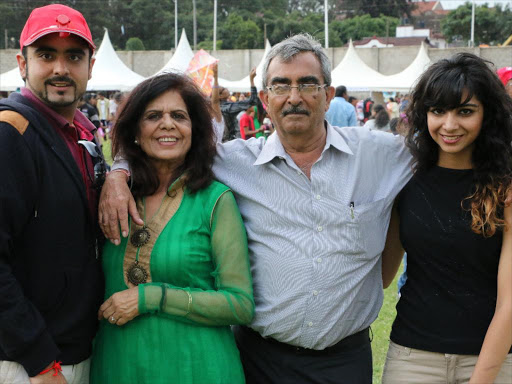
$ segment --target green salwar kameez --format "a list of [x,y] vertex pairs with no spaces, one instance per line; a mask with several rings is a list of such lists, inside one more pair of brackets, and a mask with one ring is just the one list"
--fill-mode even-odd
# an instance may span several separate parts
[[[229,324],[245,324],[252,319],[254,307],[245,229],[233,196],[227,187],[217,182],[194,194],[189,194],[179,180],[171,186],[158,211],[145,225],[150,230],[152,243],[136,247],[130,244],[129,236],[118,246],[109,243],[104,246],[103,265],[106,283],[105,300],[115,293],[133,286],[127,279],[127,269],[135,257],[140,264],[148,269],[148,283],[138,285],[140,315],[122,326],[114,325],[103,319],[95,342],[91,370],[91,384],[236,384],[245,382],[239,355]],[[143,218],[143,202],[139,199],[138,208]],[[132,224],[131,235],[137,229]]]

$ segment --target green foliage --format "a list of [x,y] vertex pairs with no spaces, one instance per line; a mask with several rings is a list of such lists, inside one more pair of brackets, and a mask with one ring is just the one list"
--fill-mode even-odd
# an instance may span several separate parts
[[[197,48],[199,49],[210,50],[210,51],[213,50],[213,40],[207,40],[199,43]],[[223,41],[221,40],[216,40],[216,49],[218,50],[222,49],[223,43]]]
[[[324,43],[324,0],[218,0],[217,33],[218,44],[217,49],[239,49],[264,48],[264,30],[272,45],[293,34],[303,32],[311,34]],[[83,13],[88,22],[96,44],[100,45],[104,32],[104,28],[108,28],[111,40],[116,49],[124,49],[130,37],[138,37],[146,49],[167,50],[174,48],[175,36],[175,4],[174,0],[59,0]],[[394,36],[398,19],[405,13],[409,14],[414,4],[403,0],[329,0],[329,47],[343,46],[350,38],[359,39],[375,35],[382,36]],[[502,43],[512,31],[512,13],[510,8],[479,6],[477,10],[475,40],[479,43]],[[33,8],[55,0],[0,0],[0,49],[5,45],[3,34],[7,29],[10,49],[19,46],[19,36],[27,18]],[[198,48],[212,48],[213,30],[213,1],[196,0],[197,36]],[[470,5],[466,4],[448,15],[443,24],[443,32],[451,40],[457,39],[468,40],[470,32]],[[179,34],[184,28],[191,45],[193,44],[193,23],[192,0],[176,0],[178,4],[178,24]]]
[[143,44],[142,40],[137,37],[132,37],[127,40],[127,41],[125,49],[126,50],[138,51],[145,50],[144,44]]
[[[489,44],[494,45],[503,42],[509,35],[512,29],[512,12],[509,7],[504,9],[499,6],[494,8],[490,8],[486,5],[475,7],[475,44]],[[462,6],[450,12],[441,22],[442,31],[449,43],[458,40],[466,41],[470,40],[471,28],[471,4],[467,3]]]
[[342,44],[341,45],[347,43],[350,39],[359,40],[366,37],[379,36],[386,36],[387,34],[391,37],[394,37],[396,32],[396,27],[399,23],[399,19],[386,16],[372,17],[369,15],[362,15],[340,21],[335,21],[330,24],[330,35],[333,34],[337,35]]
[[246,49],[261,48],[263,45],[263,39],[261,31],[257,24],[251,20],[245,20],[239,15],[235,13],[231,13],[223,24],[223,28],[219,32],[219,38],[223,40],[223,49]]
[[400,18],[405,14],[410,15],[410,13],[414,4],[406,0],[333,0],[335,9],[344,10],[350,14],[364,15],[368,15],[372,17],[378,17],[382,15]]
[[[22,2],[17,2],[12,4],[1,2],[0,5],[0,33],[0,49],[11,48],[19,48],[19,37],[24,24],[30,13],[31,12],[22,6]],[[7,38],[8,36],[7,48],[5,45],[5,30],[7,30]],[[24,21],[20,28],[19,23],[23,16]]]

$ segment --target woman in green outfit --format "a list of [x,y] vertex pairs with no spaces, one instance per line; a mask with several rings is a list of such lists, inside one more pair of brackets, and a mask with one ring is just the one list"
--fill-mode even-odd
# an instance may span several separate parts
[[123,106],[113,131],[113,155],[121,153],[131,166],[133,190],[139,212],[144,219],[144,225],[130,224],[130,235],[118,245],[108,244],[103,249],[103,264],[106,286],[105,301],[99,311],[100,327],[95,343],[91,372],[91,383],[96,384],[186,384],[245,383],[238,351],[229,325],[251,322],[254,310],[246,234],[234,197],[227,187],[213,180],[212,166],[215,150],[209,105],[199,89],[186,76],[166,74],[144,81],[133,90]]

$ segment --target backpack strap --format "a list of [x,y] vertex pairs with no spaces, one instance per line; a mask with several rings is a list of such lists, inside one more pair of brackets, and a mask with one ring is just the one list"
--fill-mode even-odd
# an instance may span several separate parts
[[19,113],[14,111],[9,110],[0,111],[0,122],[4,122],[9,124],[15,128],[16,128],[18,132],[22,135],[24,134],[30,122],[23,116]]

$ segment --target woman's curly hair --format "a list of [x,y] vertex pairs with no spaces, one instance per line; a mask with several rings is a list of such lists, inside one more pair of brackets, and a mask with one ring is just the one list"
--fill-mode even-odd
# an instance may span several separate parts
[[505,224],[503,217],[504,201],[512,189],[512,101],[496,74],[491,70],[489,62],[469,53],[458,53],[447,59],[440,60],[429,67],[416,84],[407,112],[410,129],[405,142],[416,160],[415,171],[427,170],[437,164],[439,147],[429,133],[427,123],[427,113],[431,108],[436,107],[448,110],[457,108],[467,103],[474,95],[483,106],[484,114],[481,130],[475,141],[472,155],[475,189],[461,204],[471,212],[472,220],[471,227],[473,231],[486,237],[493,236],[498,229],[502,229]]
[[112,153],[114,157],[120,155],[130,163],[133,183],[132,192],[134,196],[149,196],[156,192],[160,183],[156,169],[149,157],[135,141],[140,131],[140,121],[148,104],[167,91],[175,91],[179,93],[187,108],[192,124],[192,136],[191,145],[184,162],[172,176],[170,183],[182,174],[186,176],[184,180],[189,193],[193,193],[210,185],[214,177],[212,167],[216,151],[211,115],[211,105],[205,96],[192,80],[185,75],[166,73],[145,80],[135,87],[120,107],[117,120],[113,128],[112,141]]

